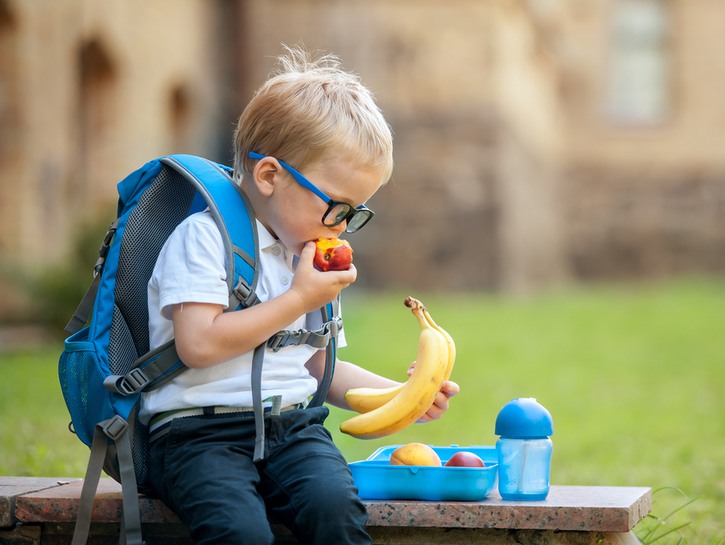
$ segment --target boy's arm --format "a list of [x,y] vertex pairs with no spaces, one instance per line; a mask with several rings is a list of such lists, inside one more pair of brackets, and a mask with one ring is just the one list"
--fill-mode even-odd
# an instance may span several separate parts
[[238,312],[224,312],[224,308],[220,305],[205,303],[182,303],[173,306],[172,315],[177,351],[181,360],[189,367],[194,368],[207,367],[233,358],[250,351],[303,314],[300,304],[289,291],[281,296]]
[[207,367],[241,355],[255,348],[278,331],[287,327],[299,317],[320,307],[332,300],[356,278],[356,270],[320,272],[313,268],[314,243],[308,243],[302,252],[297,270],[289,290],[270,300],[236,312],[224,312],[222,305],[207,303],[181,303],[173,306],[172,315],[177,351],[181,360],[189,367]]
[[[400,384],[395,381],[381,376],[349,362],[337,359],[332,382],[326,400],[329,403],[338,407],[350,409],[343,398],[349,388],[364,387],[384,388]],[[311,374],[320,381],[324,371],[325,355],[325,350],[318,350],[306,365]]]

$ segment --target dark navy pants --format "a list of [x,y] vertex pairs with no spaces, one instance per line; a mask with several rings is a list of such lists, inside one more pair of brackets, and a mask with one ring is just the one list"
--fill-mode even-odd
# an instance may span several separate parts
[[370,544],[371,540],[365,530],[367,513],[357,494],[348,465],[323,424],[329,412],[326,407],[285,411],[277,416],[266,416],[265,459],[256,464],[252,462],[255,434],[254,418],[230,414],[178,418],[172,421],[169,432],[152,443],[150,458],[150,475],[155,492],[180,518],[197,544],[263,545],[275,542],[268,520],[269,513],[286,524],[301,543],[319,545]]

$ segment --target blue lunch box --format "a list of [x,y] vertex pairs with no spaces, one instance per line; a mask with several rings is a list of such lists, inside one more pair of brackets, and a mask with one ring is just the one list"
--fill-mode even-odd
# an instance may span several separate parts
[[361,499],[394,500],[462,501],[479,501],[485,499],[496,485],[497,471],[497,455],[495,446],[431,446],[444,464],[458,451],[465,451],[474,453],[484,461],[486,467],[452,467],[391,465],[389,461],[393,451],[401,445],[391,445],[377,450],[365,460],[348,463]]

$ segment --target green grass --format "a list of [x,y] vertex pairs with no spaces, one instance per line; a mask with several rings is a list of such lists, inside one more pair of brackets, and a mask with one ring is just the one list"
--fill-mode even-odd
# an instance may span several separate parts
[[[636,531],[646,542],[677,543],[682,535],[691,544],[725,543],[725,388],[725,281],[690,280],[669,283],[570,290],[522,299],[506,299],[477,294],[415,294],[456,340],[459,355],[452,377],[463,387],[441,422],[413,426],[392,437],[371,441],[355,440],[336,431],[339,423],[352,414],[334,409],[328,424],[347,460],[363,459],[380,446],[415,441],[439,445],[486,445],[495,443],[494,424],[497,411],[514,396],[535,396],[553,415],[555,426],[552,484],[647,486],[656,489],[654,511],[657,516],[641,524]],[[67,415],[58,389],[55,371],[59,346],[20,353],[0,355],[0,432],[4,438],[0,453],[0,474],[82,476],[88,450],[66,431]],[[346,333],[349,345],[340,355],[393,378],[403,379],[417,347],[417,325],[402,304],[403,294],[362,294],[351,290],[345,301]]]
[[62,343],[56,346],[48,346],[7,354],[0,353],[0,435],[2,442],[0,449],[0,475],[35,476],[80,476],[84,474],[89,450],[68,431],[69,418],[58,383],[57,372],[57,363]]

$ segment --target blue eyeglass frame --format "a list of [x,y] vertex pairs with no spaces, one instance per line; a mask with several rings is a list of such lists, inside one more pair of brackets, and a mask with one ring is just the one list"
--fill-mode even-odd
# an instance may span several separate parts
[[[331,227],[338,225],[344,221],[349,225],[352,218],[359,212],[364,212],[366,217],[363,223],[351,230],[349,228],[345,231],[349,233],[355,232],[361,228],[374,216],[374,212],[363,204],[355,207],[347,203],[336,201],[331,198],[297,170],[282,160],[275,158],[283,168],[291,174],[297,183],[317,196],[327,204],[328,208],[323,217],[323,224]],[[338,205],[345,205],[350,207],[350,212],[343,217],[331,224],[325,224],[324,220],[331,210]],[[261,154],[251,151],[247,154],[251,159],[260,160],[269,157]]]

